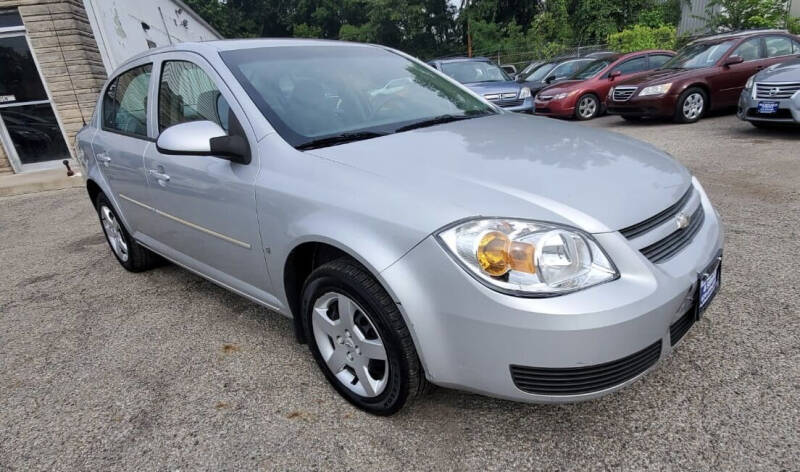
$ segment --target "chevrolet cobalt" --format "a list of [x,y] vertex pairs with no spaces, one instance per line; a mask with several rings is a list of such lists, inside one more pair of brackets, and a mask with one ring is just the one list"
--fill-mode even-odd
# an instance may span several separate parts
[[719,219],[700,183],[676,160],[649,145],[625,137],[567,123],[508,112],[431,67],[397,51],[379,46],[315,40],[253,40],[183,44],[133,57],[113,73],[101,93],[91,122],[78,134],[77,147],[89,194],[114,257],[130,272],[143,271],[166,259],[293,320],[296,338],[307,345],[325,377],[344,398],[366,411],[383,415],[394,413],[432,384],[525,402],[571,402],[595,398],[629,385],[666,357],[702,314],[719,288],[723,237]]

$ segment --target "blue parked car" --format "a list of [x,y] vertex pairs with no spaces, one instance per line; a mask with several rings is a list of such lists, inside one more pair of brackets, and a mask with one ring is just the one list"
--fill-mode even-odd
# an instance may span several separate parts
[[457,57],[432,60],[428,64],[465,85],[491,102],[510,111],[533,113],[533,102],[530,88],[514,80],[501,68],[486,57]]

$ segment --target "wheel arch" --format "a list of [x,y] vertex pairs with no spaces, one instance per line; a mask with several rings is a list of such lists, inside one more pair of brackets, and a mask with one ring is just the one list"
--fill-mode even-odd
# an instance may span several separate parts
[[[680,91],[679,96],[688,90],[692,88],[699,88],[705,93],[707,102],[706,107],[706,112],[712,108],[713,104],[710,86],[704,82],[698,81],[689,83],[683,87]],[[678,105],[676,102],[676,106]]]
[[284,292],[288,306],[292,316],[294,333],[298,342],[307,343],[304,333],[303,318],[301,311],[302,289],[306,280],[313,270],[326,263],[339,258],[346,257],[361,266],[377,280],[394,301],[396,298],[380,276],[380,272],[371,264],[352,249],[336,241],[320,237],[298,242],[289,252],[283,264],[282,277]]

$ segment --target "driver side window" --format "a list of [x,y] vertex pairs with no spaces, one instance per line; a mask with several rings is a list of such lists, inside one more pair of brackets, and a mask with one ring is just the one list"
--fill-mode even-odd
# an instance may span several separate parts
[[761,49],[761,40],[760,36],[755,38],[752,38],[744,42],[735,49],[732,55],[737,55],[742,57],[744,61],[748,61],[760,59],[763,57]]
[[227,102],[212,79],[198,66],[187,61],[168,61],[163,63],[158,99],[158,124],[160,133],[172,126],[183,123],[208,120],[217,124],[227,132],[229,128],[228,118],[230,109]]

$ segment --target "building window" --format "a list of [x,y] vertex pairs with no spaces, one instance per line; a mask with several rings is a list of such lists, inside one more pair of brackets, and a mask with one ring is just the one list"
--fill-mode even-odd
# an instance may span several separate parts
[[11,9],[9,10],[0,10],[0,30],[7,28],[18,28],[23,26],[23,23],[21,17],[16,9]]

